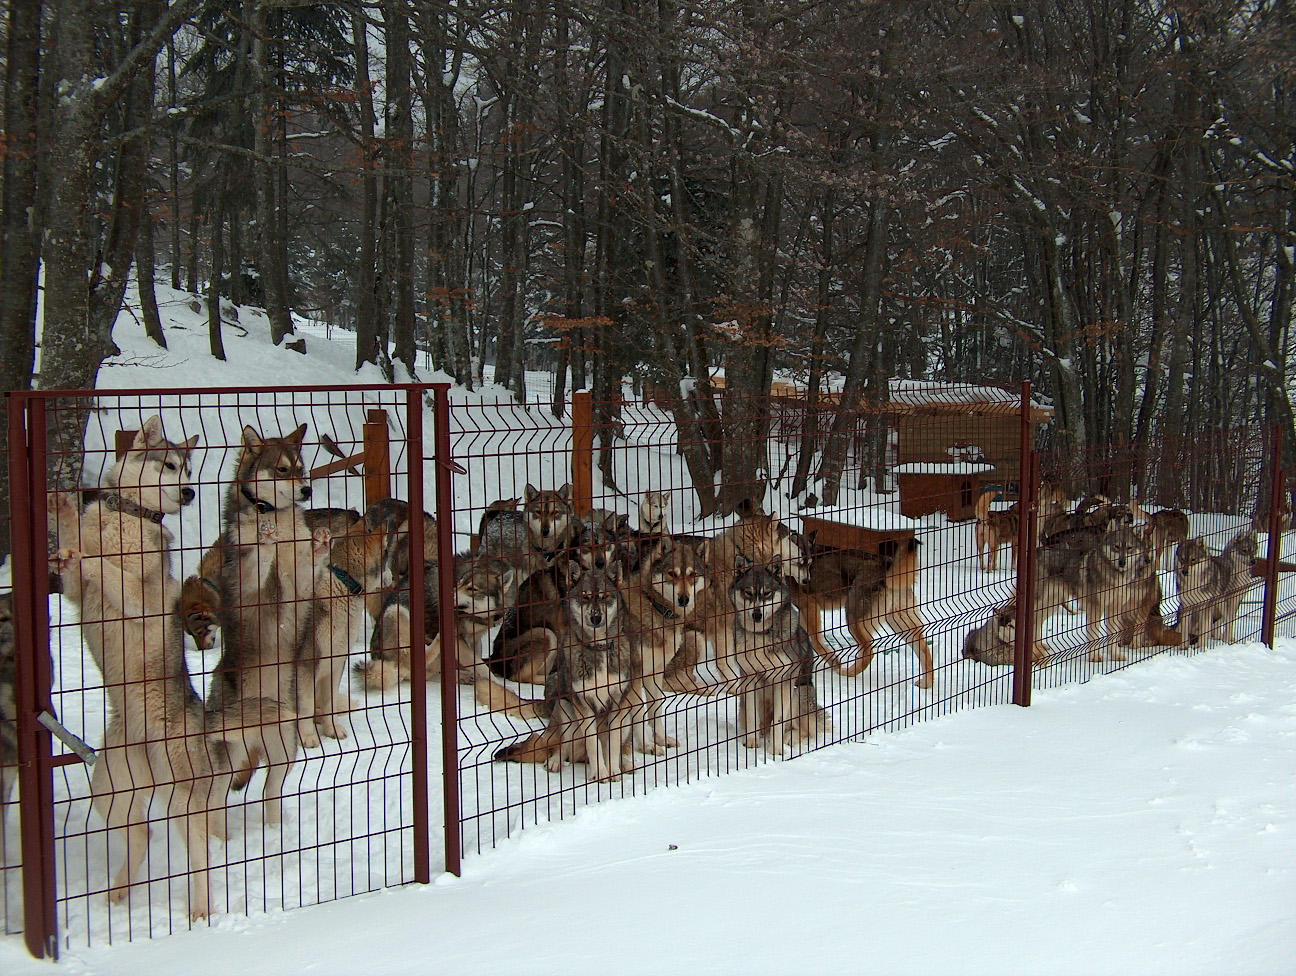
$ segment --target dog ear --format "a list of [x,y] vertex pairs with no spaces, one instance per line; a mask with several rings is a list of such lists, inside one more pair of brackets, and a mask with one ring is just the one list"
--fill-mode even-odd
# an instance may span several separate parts
[[619,560],[615,559],[608,564],[606,572],[607,576],[614,584],[618,584],[622,577],[621,564]]
[[138,449],[165,444],[161,417],[155,414],[147,419],[137,434],[132,447]]
[[572,485],[568,483],[562,486],[558,491],[559,497],[565,501],[570,500],[572,489]]
[[285,440],[299,447],[302,443],[307,429],[307,423],[302,423],[299,427],[290,434],[285,437]]
[[818,534],[818,529],[816,528],[810,530],[802,536],[804,548],[808,554],[812,549]]
[[735,555],[735,567],[741,570],[745,570],[752,565],[752,560],[743,553],[738,551]]
[[529,504],[535,500],[538,495],[538,491],[528,482],[524,488],[524,495],[523,495],[525,503]]
[[256,429],[250,425],[246,425],[243,429],[242,434],[242,439],[244,446],[254,449],[258,449],[263,446],[264,440]]
[[697,545],[695,550],[698,557],[704,564],[709,564],[711,552],[711,539],[705,539]]
[[178,446],[187,453],[192,452],[199,442],[200,436],[199,434],[195,434],[189,438]]

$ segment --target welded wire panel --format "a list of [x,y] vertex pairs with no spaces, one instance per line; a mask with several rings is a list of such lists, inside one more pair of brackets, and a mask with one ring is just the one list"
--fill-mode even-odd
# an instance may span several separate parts
[[[16,679],[16,647],[14,635],[14,610],[11,581],[7,576],[0,579],[0,933],[15,935],[23,931],[21,904],[21,880],[22,852],[18,828],[19,813],[17,788],[18,762]],[[12,528],[11,510],[7,503],[0,513],[0,528],[9,539]]]
[[[933,404],[915,389],[901,402],[853,407],[789,398],[663,397],[590,404],[588,417],[555,416],[544,407],[453,405],[453,457],[468,473],[457,480],[453,532],[470,546],[461,574],[491,554],[491,523],[526,527],[545,510],[560,511],[578,528],[522,580],[513,611],[473,652],[485,665],[460,688],[458,730],[463,839],[467,850],[486,848],[525,824],[564,816],[589,802],[741,769],[971,706],[1009,701],[1010,671],[963,659],[964,637],[987,613],[1010,600],[1015,579],[1010,544],[1000,546],[995,564],[978,560],[975,529],[978,498],[989,488],[994,510],[1006,509],[1020,489],[1020,421],[1015,392],[946,388]],[[610,774],[587,761],[589,695],[572,692],[580,677],[552,674],[598,652],[597,639],[580,639],[572,588],[580,588],[595,560],[589,540],[603,527],[613,534],[620,568],[617,640],[639,648],[643,681],[630,706],[595,711],[595,726],[619,723],[625,756]],[[583,427],[592,427],[588,497],[581,497]],[[622,682],[605,673],[591,680],[614,702]],[[993,397],[992,408],[967,407],[977,395]],[[664,499],[664,532],[650,522]],[[751,619],[755,602],[771,626]]]
[[[54,712],[59,724],[99,755],[92,768],[61,742],[55,742],[54,795],[58,926],[68,945],[145,937],[187,928],[203,916],[260,911],[319,903],[412,880],[413,810],[409,696],[369,697],[352,666],[365,661],[374,625],[368,608],[393,582],[382,561],[405,528],[362,516],[383,493],[406,497],[409,456],[404,389],[359,387],[334,390],[244,390],[98,393],[92,398],[46,398],[51,496],[51,529],[57,534],[64,592],[49,600]],[[123,874],[129,856],[140,863]],[[204,878],[202,850],[211,861]]]
[[[1036,630],[1045,659],[1035,676],[1039,688],[1080,680],[1161,654],[1226,653],[1229,641],[1260,638],[1264,583],[1251,572],[1254,559],[1267,551],[1266,517],[1261,510],[1272,472],[1265,455],[1266,432],[1258,427],[1208,432],[1177,440],[1045,452],[1039,459],[1044,483],[1057,489],[1065,505],[1053,513],[1042,513],[1040,528],[1040,570],[1035,579]],[[1291,578],[1280,582],[1280,597],[1291,599]]]

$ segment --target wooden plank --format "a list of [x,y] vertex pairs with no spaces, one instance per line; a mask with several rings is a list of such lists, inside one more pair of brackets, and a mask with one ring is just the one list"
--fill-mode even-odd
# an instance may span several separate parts
[[574,391],[572,401],[572,444],[571,467],[572,502],[575,513],[579,516],[588,514],[593,507],[592,482],[594,431],[592,397],[590,390]]
[[[372,505],[378,501],[391,497],[390,451],[389,434],[386,410],[376,408],[368,410],[367,421],[363,426],[365,496],[367,505]],[[412,459],[410,463],[422,463],[422,459]]]
[[[1256,560],[1252,567],[1252,576],[1258,578],[1263,578],[1267,575],[1269,562],[1266,558],[1261,557]],[[1296,563],[1280,560],[1278,564],[1278,573],[1285,573],[1296,572]]]

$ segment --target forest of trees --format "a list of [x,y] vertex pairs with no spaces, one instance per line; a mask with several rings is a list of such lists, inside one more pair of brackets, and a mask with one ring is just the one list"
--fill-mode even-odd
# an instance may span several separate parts
[[[0,247],[0,337],[5,389],[93,387],[129,277],[138,278],[143,317],[164,344],[151,298],[155,279],[208,296],[212,355],[223,356],[218,296],[267,309],[276,343],[293,331],[290,309],[357,332],[357,358],[397,377],[442,369],[469,385],[493,362],[496,382],[522,394],[527,357],[543,344],[561,403],[569,381],[610,402],[625,376],[669,387],[696,376],[699,409],[679,423],[753,424],[743,398],[768,390],[773,369],[795,371],[815,388],[828,370],[843,374],[847,396],[878,393],[888,376],[984,382],[1031,380],[1058,408],[1054,436],[1062,446],[1102,445],[1269,421],[1293,430],[1287,383],[1296,261],[1296,12],[1287,0],[471,0],[391,0],[322,4],[290,0],[6,0],[2,243]],[[746,481],[757,458],[729,456],[714,505],[731,507],[725,485]],[[41,264],[45,304],[39,375],[34,375],[34,306]],[[710,366],[728,369],[722,396],[707,395]]]

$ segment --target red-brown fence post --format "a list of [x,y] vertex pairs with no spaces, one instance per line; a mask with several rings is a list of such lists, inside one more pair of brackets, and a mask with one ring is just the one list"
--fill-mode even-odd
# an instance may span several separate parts
[[17,663],[17,707],[24,939],[32,956],[58,958],[52,747],[51,733],[37,719],[43,712],[53,713],[51,697],[52,677],[49,651],[46,468],[46,403],[41,397],[25,398],[9,393],[8,414],[13,591]]
[[1031,382],[1023,382],[1021,393],[1020,454],[1019,467],[1019,527],[1017,543],[1017,565],[1013,686],[1013,703],[1028,707],[1031,702],[1034,639],[1034,577],[1039,468],[1034,442],[1034,429],[1031,416]]
[[[411,659],[411,739],[414,881],[430,884],[430,810],[428,764],[428,722],[427,718],[424,553],[424,487],[423,389],[409,386],[406,391],[406,412],[409,522],[410,622]],[[386,423],[384,418],[382,440],[386,441]],[[369,442],[368,427],[366,423],[366,447]],[[370,472],[366,467],[366,488]]]
[[571,466],[572,502],[575,513],[579,516],[587,515],[593,507],[593,460],[594,428],[592,394],[588,389],[573,392],[572,405],[572,449]]
[[[453,474],[467,472],[452,459],[450,435],[449,384],[433,385],[436,489],[437,540],[440,622],[443,791],[445,871],[457,876],[461,874],[462,845],[457,726],[458,687],[454,581],[454,551],[453,536],[455,523]],[[413,677],[415,688],[419,687],[421,673],[415,670]]]
[[1281,461],[1282,455],[1282,427],[1276,424],[1273,429],[1273,436],[1270,460],[1272,471],[1269,498],[1268,536],[1261,634],[1262,642],[1270,647],[1274,646],[1277,612],[1279,572],[1282,546],[1281,533],[1281,520],[1286,488],[1286,480]]

